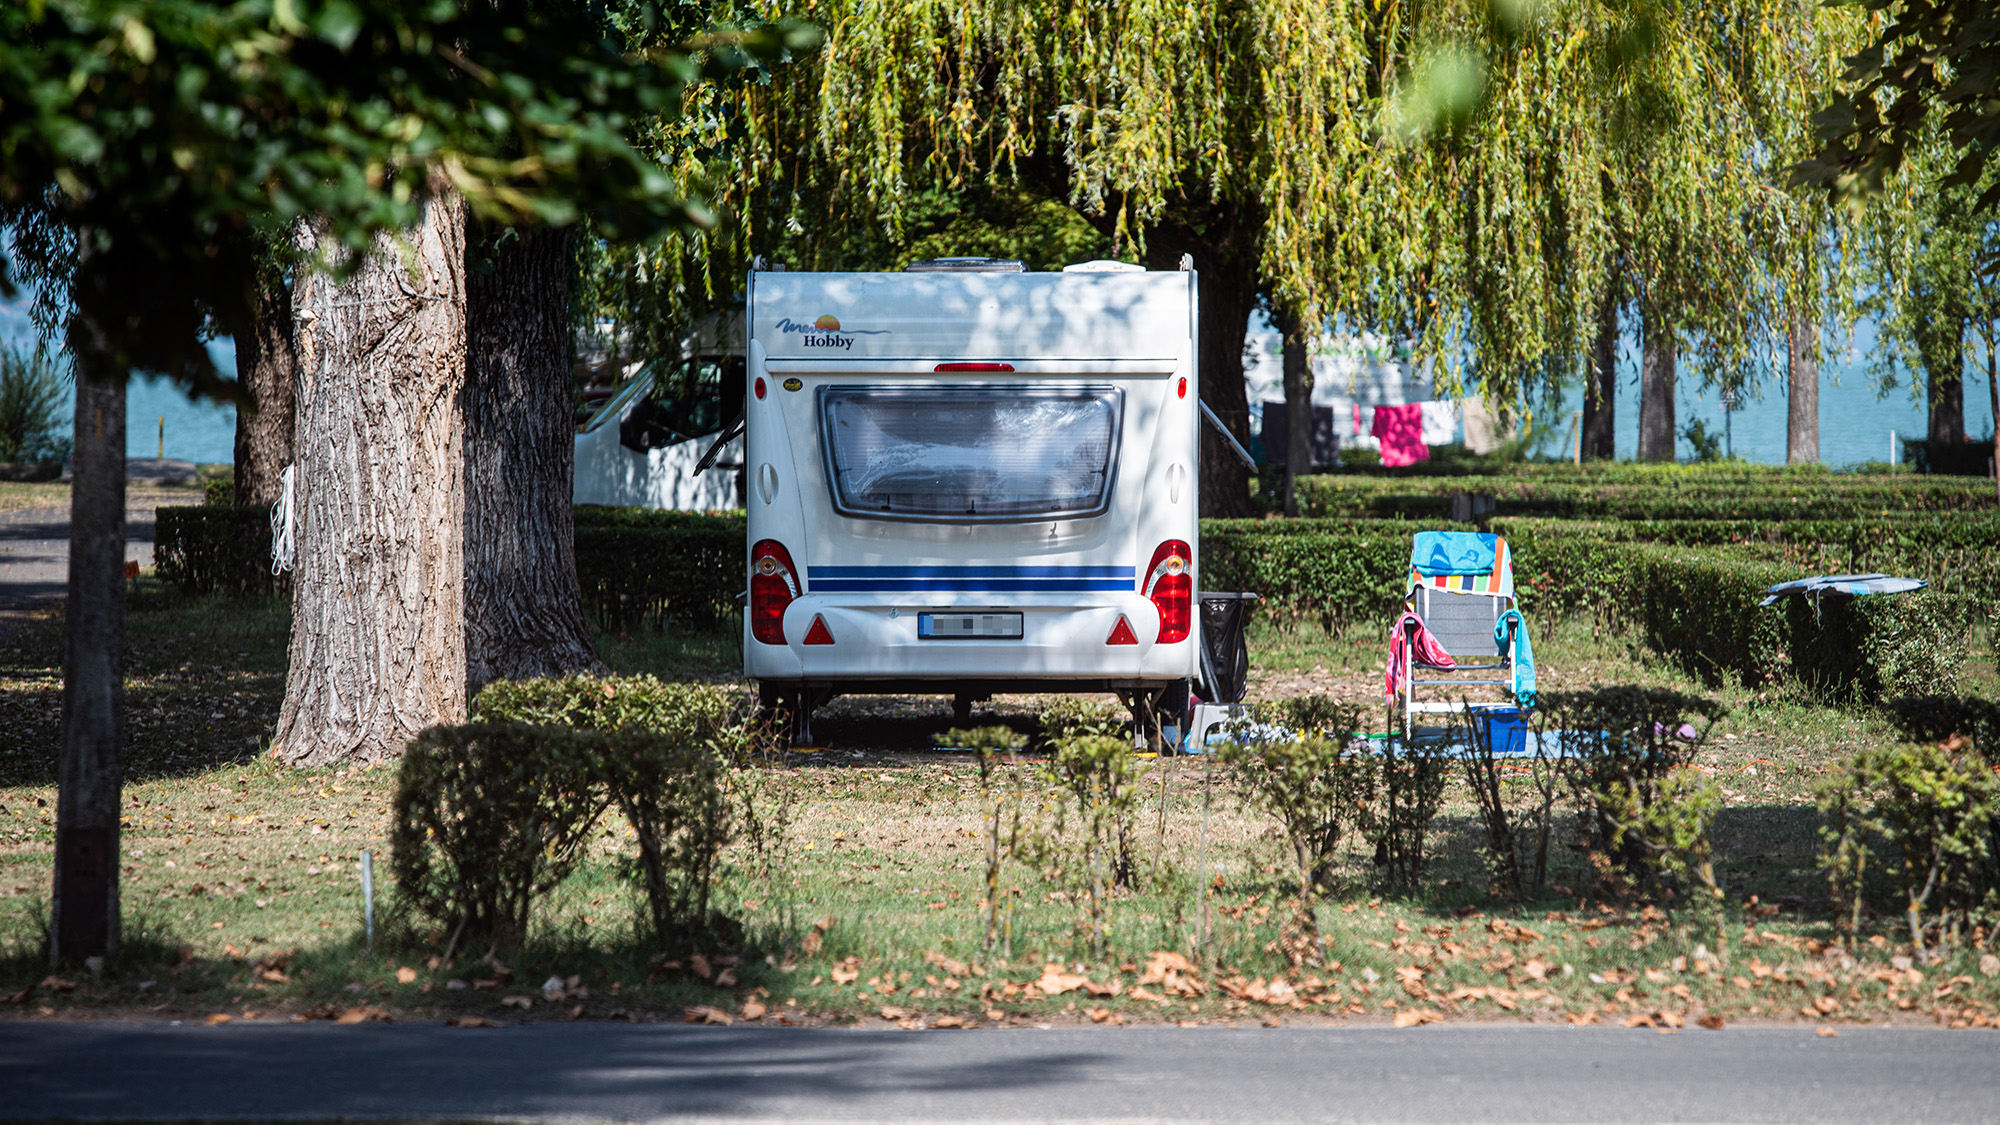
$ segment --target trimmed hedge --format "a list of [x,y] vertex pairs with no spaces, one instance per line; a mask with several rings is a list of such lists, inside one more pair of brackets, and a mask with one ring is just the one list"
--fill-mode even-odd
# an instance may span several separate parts
[[186,593],[267,594],[289,590],[289,578],[271,573],[271,508],[267,506],[166,506],[156,510],[154,559],[157,576]]
[[625,508],[577,507],[575,514],[575,547],[579,582],[586,611],[606,630],[628,630],[641,627],[663,628],[668,622],[687,628],[712,628],[736,616],[736,597],[745,587],[745,519],[740,515],[718,515]]
[[1849,519],[1857,513],[1920,512],[1963,512],[1993,509],[1992,487],[1968,478],[1847,474],[1724,466],[1613,466],[1524,466],[1503,475],[1437,476],[1343,473],[1303,477],[1296,486],[1300,513],[1308,517],[1446,519],[1453,492],[1478,492],[1496,496],[1498,515],[1569,519],[1612,518],[1630,520],[1703,519]]

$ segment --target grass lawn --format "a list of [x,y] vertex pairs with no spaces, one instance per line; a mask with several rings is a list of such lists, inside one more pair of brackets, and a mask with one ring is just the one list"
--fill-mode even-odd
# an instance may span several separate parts
[[[1010,934],[1000,949],[983,942],[984,802],[970,757],[927,749],[952,720],[946,699],[838,699],[814,726],[826,746],[761,768],[770,807],[787,810],[788,831],[763,854],[739,847],[723,898],[744,932],[695,958],[656,949],[639,923],[640,901],[620,874],[631,848],[622,820],[607,815],[581,870],[542,907],[524,950],[458,950],[444,963],[448,934],[396,918],[384,851],[395,769],[285,770],[261,754],[281,699],[289,614],[280,602],[186,601],[146,586],[128,619],[128,743],[123,877],[126,954],[107,976],[52,979],[42,957],[54,820],[61,621],[36,618],[0,643],[0,995],[0,1015],[33,1019],[113,1013],[180,1019],[753,1019],[786,1023],[1289,1022],[1508,1018],[1692,1026],[1699,1020],[1927,1021],[1991,1026],[2000,1000],[2000,961],[1969,950],[1939,965],[1911,966],[1889,918],[1855,951],[1832,945],[1824,882],[1815,869],[1814,785],[1852,748],[1892,737],[1881,718],[1736,691],[1699,764],[1723,779],[1730,805],[1715,828],[1719,875],[1733,897],[1720,926],[1577,894],[1589,882],[1573,851],[1558,855],[1548,899],[1521,904],[1488,895],[1469,798],[1458,782],[1433,832],[1434,861],[1423,893],[1387,897],[1374,888],[1370,854],[1348,855],[1341,889],[1316,911],[1328,964],[1290,972],[1276,950],[1296,892],[1277,840],[1203,757],[1155,761],[1141,783],[1139,886],[1110,903],[1106,950],[1091,952],[1084,905],[1019,866],[1007,870]],[[1252,637],[1256,697],[1327,691],[1370,704],[1379,699],[1381,644],[1357,630],[1343,638],[1259,625]],[[1543,689],[1634,682],[1693,688],[1620,637],[1594,636],[1587,623],[1537,631]],[[605,636],[601,651],[618,671],[733,680],[734,637]],[[357,860],[375,853],[380,925],[372,951],[364,941]],[[1038,700],[1001,697],[974,718],[1033,730]],[[1976,642],[1964,691],[1996,691],[1991,647]]]
[[67,503],[69,496],[69,486],[67,482],[8,482],[0,482],[0,512],[4,512]]

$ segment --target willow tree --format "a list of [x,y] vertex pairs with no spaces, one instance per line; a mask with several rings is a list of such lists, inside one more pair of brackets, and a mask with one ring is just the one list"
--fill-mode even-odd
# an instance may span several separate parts
[[[964,3],[818,0],[797,9],[829,31],[824,50],[772,82],[739,86],[686,116],[701,135],[662,137],[662,148],[684,153],[693,168],[731,170],[719,196],[739,223],[727,235],[731,246],[762,252],[791,236],[836,230],[836,238],[792,243],[807,253],[801,267],[854,255],[857,242],[895,242],[939,193],[996,186],[1067,206],[1097,228],[1110,254],[1173,270],[1187,254],[1202,273],[1200,348],[1202,397],[1240,438],[1248,432],[1240,353],[1249,315],[1262,288],[1310,323],[1366,305],[1380,292],[1378,260],[1394,260],[1415,238],[1382,203],[1383,163],[1372,137],[1381,87],[1370,31],[1384,16],[1357,0],[1213,0],[1113,5],[1099,0]],[[1212,435],[1203,451],[1203,507],[1213,515],[1248,511],[1247,474]],[[691,295],[730,291],[729,274],[663,262],[663,282]]]
[[1436,351],[1471,356],[1486,396],[1509,408],[1526,391],[1586,375],[1584,446],[1592,456],[1611,456],[1619,310],[1629,301],[1641,313],[1641,458],[1671,459],[1675,444],[1674,393],[1684,344],[1708,383],[1738,384],[1773,307],[1780,276],[1766,265],[1782,236],[1796,236],[1796,215],[1773,216],[1772,118],[1791,114],[1794,134],[1806,118],[1796,107],[1801,72],[1822,73],[1824,64],[1796,58],[1799,28],[1811,29],[1817,16],[1800,6],[1744,0],[1715,5],[1678,2],[1632,6],[1585,0],[1493,5],[1484,0],[1439,0],[1407,8],[1413,44],[1388,116],[1404,146],[1402,196],[1419,217],[1441,207],[1448,214],[1419,224],[1438,233],[1432,265],[1398,275],[1397,284],[1422,283],[1459,343]]

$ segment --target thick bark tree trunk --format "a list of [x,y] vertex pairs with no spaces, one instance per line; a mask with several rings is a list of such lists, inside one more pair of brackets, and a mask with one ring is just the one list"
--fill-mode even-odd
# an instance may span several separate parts
[[1598,325],[1588,388],[1584,396],[1581,440],[1583,458],[1589,460],[1614,460],[1616,455],[1615,414],[1617,374],[1616,370],[1619,321],[1620,287],[1615,275],[1609,279],[1598,314]]
[[1810,464],[1819,462],[1819,408],[1818,325],[1801,314],[1794,314],[1789,323],[1788,338],[1788,403],[1787,464]]
[[281,471],[293,461],[296,396],[296,359],[294,350],[291,297],[276,268],[261,263],[249,302],[249,322],[235,333],[238,382],[250,397],[250,409],[238,411],[235,438],[235,503],[242,505],[271,505],[279,501]]
[[462,398],[466,468],[464,538],[467,699],[489,681],[604,671],[583,615],[574,555],[572,516],[574,445],[567,306],[571,238],[567,230],[537,231],[518,239],[505,229],[476,223],[468,240],[466,385]]
[[290,765],[399,756],[409,738],[432,723],[462,721],[466,714],[464,598],[464,454],[459,397],[465,378],[464,205],[458,195],[439,185],[424,207],[424,221],[399,242],[386,238],[344,286],[304,272],[294,286],[295,316],[300,326],[294,615],[287,691],[272,752]]
[[79,236],[81,252],[74,289],[78,310],[69,327],[76,391],[65,659],[50,954],[54,964],[80,963],[91,957],[114,957],[120,937],[119,849],[122,761],[126,431],[126,370],[107,329],[120,312],[117,291],[134,279],[116,277],[118,265],[89,250],[91,239]]
[[1297,517],[1296,479],[1309,473],[1313,467],[1312,435],[1313,431],[1312,402],[1313,377],[1310,356],[1311,340],[1294,317],[1284,316],[1279,319],[1283,343],[1282,360],[1283,384],[1286,406],[1286,471],[1283,502],[1286,517]]
[[1663,318],[1648,309],[1644,314],[1638,461],[1670,462],[1675,459],[1677,431],[1675,421],[1677,342],[1674,330],[1662,323]]

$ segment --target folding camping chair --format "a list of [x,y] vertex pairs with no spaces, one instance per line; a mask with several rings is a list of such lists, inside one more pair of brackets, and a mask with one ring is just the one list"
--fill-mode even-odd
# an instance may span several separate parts
[[[1531,706],[1531,692],[1517,692],[1522,671],[1517,665],[1523,644],[1517,616],[1500,628],[1515,605],[1510,552],[1504,538],[1488,533],[1424,532],[1415,536],[1404,612],[1395,628],[1403,632],[1394,696],[1401,709],[1405,737],[1412,735],[1416,715]],[[1416,622],[1420,622],[1456,664],[1450,670],[1421,663]]]

